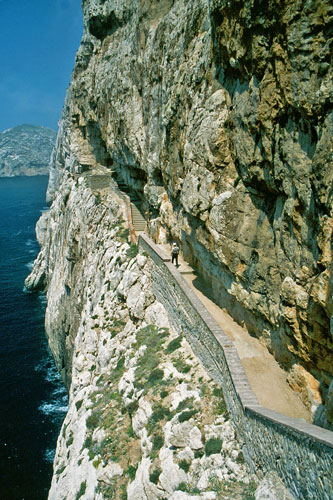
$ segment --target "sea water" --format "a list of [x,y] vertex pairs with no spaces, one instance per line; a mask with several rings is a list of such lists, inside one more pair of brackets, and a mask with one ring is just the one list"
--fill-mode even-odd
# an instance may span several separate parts
[[44,318],[46,299],[44,293],[34,293],[26,291],[24,287],[24,280],[29,273],[39,249],[35,236],[35,225],[45,206],[45,195],[47,184],[47,176],[30,177],[0,178],[0,430],[0,500],[46,500],[52,474],[52,466],[57,436],[67,409],[67,396],[49,350],[44,329]]

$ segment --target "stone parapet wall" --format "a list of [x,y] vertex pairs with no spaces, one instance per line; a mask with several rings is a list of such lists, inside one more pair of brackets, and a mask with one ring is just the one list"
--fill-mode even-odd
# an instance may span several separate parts
[[251,388],[235,348],[232,343],[185,281],[160,248],[151,241],[146,235],[142,234],[139,239],[139,248],[151,257],[154,282],[154,292],[166,309],[172,326],[185,335],[205,368],[223,388],[226,402],[239,438],[244,444],[244,456],[253,469],[267,471],[275,469],[296,498],[323,500],[330,500],[333,489],[332,461],[333,457],[333,433],[295,418],[288,417],[260,406]]

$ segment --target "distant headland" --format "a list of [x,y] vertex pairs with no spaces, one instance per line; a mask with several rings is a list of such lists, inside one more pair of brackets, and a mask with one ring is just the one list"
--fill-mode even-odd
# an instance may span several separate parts
[[50,156],[55,143],[56,133],[53,129],[36,125],[22,124],[6,130],[0,133],[0,177],[26,176],[47,175]]

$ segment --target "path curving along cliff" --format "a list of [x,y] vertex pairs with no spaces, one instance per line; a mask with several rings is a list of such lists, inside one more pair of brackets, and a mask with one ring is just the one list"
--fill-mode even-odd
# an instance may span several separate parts
[[111,497],[115,500],[122,500],[126,494],[129,500],[166,498],[175,500],[188,495],[213,500],[224,494],[243,500],[255,492],[279,491],[286,500],[293,500],[277,475],[251,470],[245,461],[242,449],[244,442],[238,441],[220,388],[203,368],[180,329],[171,327],[165,308],[152,291],[152,261],[146,254],[138,254],[136,246],[128,242],[129,232],[126,221],[127,202],[111,178],[109,187],[105,186],[102,168],[90,172],[68,177],[64,180],[50,209],[41,220],[38,233],[42,248],[26,285],[31,289],[37,284],[42,272],[47,291],[46,332],[58,367],[69,389],[69,408],[58,439],[52,483],[49,495],[49,500],[103,500]]
[[[110,497],[121,500],[126,492],[128,500],[165,498],[176,500],[184,493],[217,500],[222,494],[241,500],[255,493],[257,498],[270,494],[279,499],[312,498],[315,490],[317,499],[328,500],[331,486],[332,441],[330,432],[262,408],[251,390],[235,349],[169,260],[147,236],[140,234],[141,254],[137,255],[136,246],[128,244],[129,232],[126,222],[127,202],[110,177],[110,187],[105,182],[102,168],[81,175],[69,176],[64,180],[50,211],[43,215],[38,235],[43,248],[25,285],[32,288],[43,269],[47,290],[46,330],[57,364],[69,388],[69,410],[59,436],[49,500],[103,499]],[[278,480],[283,478],[288,490]]]
[[[178,277],[170,263],[161,261],[158,250],[148,258],[152,245],[147,243],[147,255],[136,255],[136,246],[128,243],[132,222],[127,224],[127,206],[114,180],[135,195],[145,216],[149,236],[160,245],[177,240],[186,260],[211,287],[213,301],[262,343],[288,373],[288,383],[299,392],[317,424],[328,428],[333,425],[332,259],[333,203],[332,31],[333,6],[329,0],[230,1],[220,0],[83,0],[84,31],[66,98],[55,149],[51,158],[48,199],[54,203],[37,226],[42,248],[27,286],[47,288],[46,330],[56,363],[70,392],[70,409],[59,438],[50,500],[121,498],[126,494],[130,500],[162,498],[175,499],[194,494],[193,484],[205,498],[216,498],[222,481],[241,480],[243,490],[230,493],[235,499],[250,492],[251,476],[239,453],[239,442],[246,459],[260,474],[274,468],[297,497],[328,499],[332,488],[331,432],[261,407],[252,392],[234,347],[212,319],[207,319],[193,291]],[[187,371],[189,346],[180,334],[186,330],[206,366],[225,389],[225,395],[240,441],[235,440],[224,409],[221,417],[205,413],[208,406],[206,388],[213,401],[221,394],[211,380],[197,398],[182,372],[179,391],[171,380],[177,366]],[[155,343],[154,361],[163,360],[163,368],[154,365],[153,381],[139,366],[149,348],[148,333],[157,339],[165,327],[184,350],[167,358],[168,344]],[[218,439],[229,436],[219,453],[206,452],[203,440]],[[184,417],[175,402],[180,398],[192,402]],[[194,415],[195,403],[203,400],[203,408]],[[213,492],[206,466],[216,480]],[[109,175],[112,193],[105,184]]]
[[[237,323],[213,301],[213,294],[209,284],[205,283],[198,273],[185,261],[181,252],[178,259],[179,263],[178,271],[194,292],[203,306],[227,335],[236,349],[239,357],[239,361],[249,381],[251,387],[261,405],[265,407],[291,417],[300,418],[308,422],[312,422],[311,410],[304,405],[299,394],[291,388],[288,382],[288,375],[276,361],[273,355],[255,338],[250,336],[248,332]],[[128,210],[135,234],[134,241],[139,241],[140,234],[147,241],[145,234],[146,222],[142,214],[134,205],[130,203]],[[172,244],[158,244],[160,255],[163,262],[170,261],[171,250]],[[133,219],[133,205],[135,215]]]
[[328,427],[333,424],[332,257],[333,204],[332,199],[333,161],[332,68],[332,3],[328,0],[267,1],[175,0],[84,0],[84,30],[65,104],[56,147],[52,160],[48,195],[51,199],[66,174],[80,167],[86,169],[100,164],[108,168],[141,200],[147,220],[148,231],[160,244],[175,239],[181,244],[186,260],[211,284],[214,301],[263,343],[289,373],[290,385],[299,390],[305,404],[311,408],[318,424]]
[[[171,325],[184,333],[205,368],[221,386],[235,427],[239,436],[244,443],[243,451],[254,468],[259,467],[266,471],[275,470],[277,465],[280,476],[296,498],[317,498],[329,500],[333,486],[332,470],[333,448],[333,433],[295,418],[288,417],[260,405],[250,385],[235,347],[223,330],[214,319],[190,286],[185,281],[166,255],[148,236],[140,234],[139,244],[143,251],[149,254],[154,263],[153,274],[153,289],[156,295],[167,311]],[[281,392],[280,397],[285,400],[285,396]]]

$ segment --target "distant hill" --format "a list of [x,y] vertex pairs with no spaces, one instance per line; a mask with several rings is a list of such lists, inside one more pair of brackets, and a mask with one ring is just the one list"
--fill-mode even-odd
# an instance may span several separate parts
[[44,127],[24,124],[11,128],[0,133],[0,177],[48,175],[48,166],[51,152],[55,143],[56,133],[54,130]]

